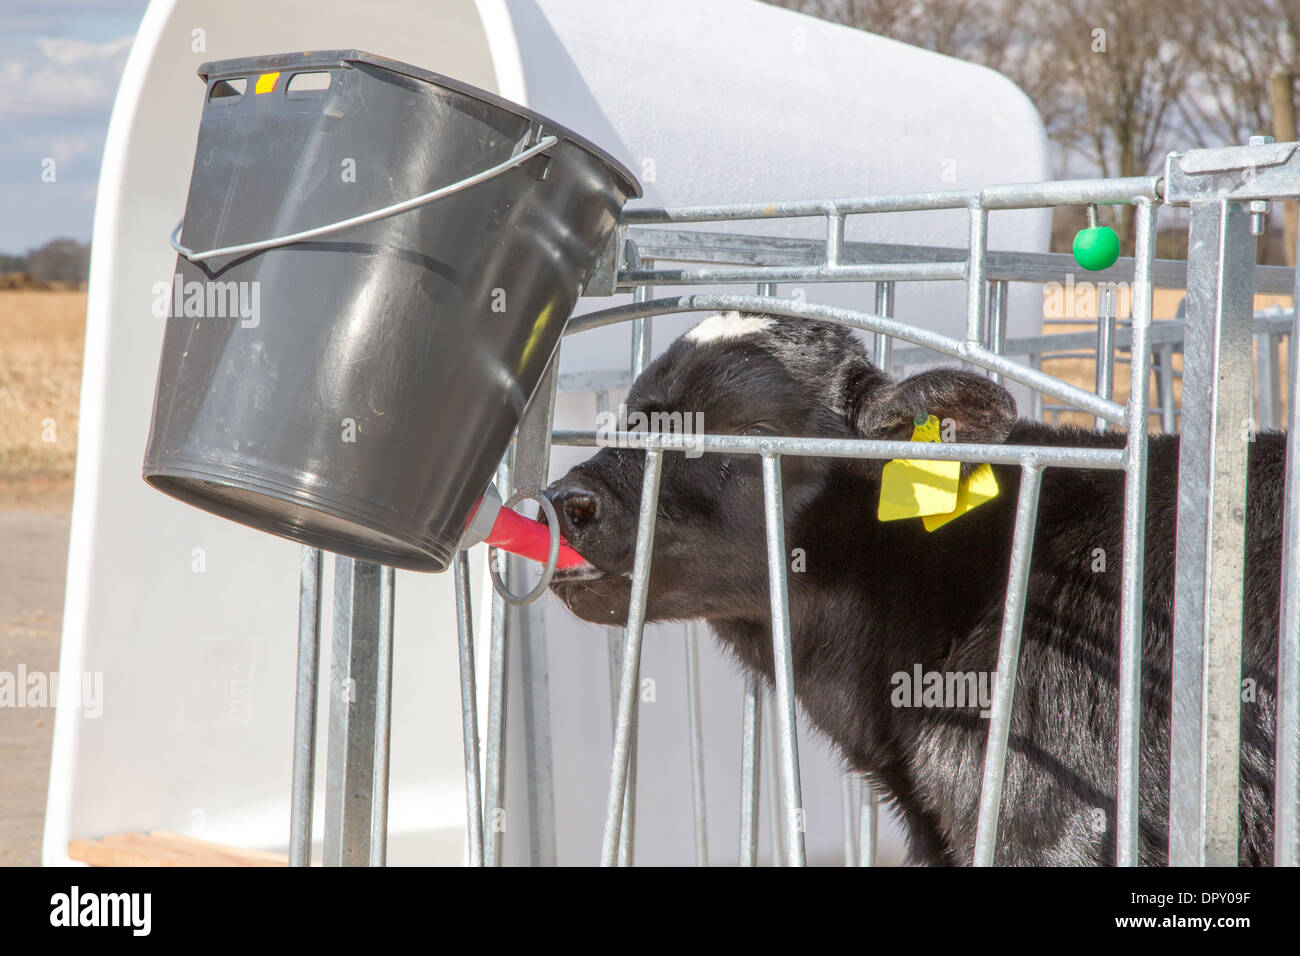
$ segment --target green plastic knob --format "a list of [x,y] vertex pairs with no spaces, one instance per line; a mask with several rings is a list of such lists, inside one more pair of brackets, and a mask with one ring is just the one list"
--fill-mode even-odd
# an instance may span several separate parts
[[1094,226],[1081,230],[1076,236],[1073,243],[1073,254],[1076,261],[1082,268],[1091,271],[1099,271],[1110,267],[1116,262],[1120,251],[1120,244],[1118,235],[1112,228],[1103,226]]

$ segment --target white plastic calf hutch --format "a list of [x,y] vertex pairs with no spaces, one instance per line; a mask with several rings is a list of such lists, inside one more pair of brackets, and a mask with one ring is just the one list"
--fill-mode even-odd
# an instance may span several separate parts
[[[585,445],[595,403],[615,404],[634,371],[694,319],[676,312],[739,307],[838,320],[873,333],[880,358],[896,367],[953,356],[1114,424],[1146,424],[1145,384],[1125,408],[1110,400],[1108,373],[1090,394],[1035,371],[1035,359],[1066,344],[1040,340],[1041,283],[1071,271],[1069,257],[1044,255],[1051,204],[1129,201],[1138,204],[1139,256],[1099,276],[1136,279],[1131,327],[1099,321],[1098,355],[1128,347],[1135,371],[1181,344],[1181,328],[1149,327],[1151,284],[1181,285],[1183,270],[1153,260],[1155,210],[1161,202],[1193,203],[1193,237],[1221,212],[1228,257],[1237,254],[1250,198],[1300,193],[1290,147],[1193,154],[1166,179],[988,188],[984,184],[1046,179],[1044,134],[1030,104],[1005,79],[979,68],[744,0],[710,3],[485,2],[456,4],[285,5],[268,24],[255,4],[153,3],[132,51],[110,127],[97,212],[79,456],[61,670],[104,672],[104,717],[93,721],[59,710],[44,852],[47,863],[68,862],[70,840],[158,829],[308,859],[310,827],[328,863],[605,862],[871,861],[877,854],[873,805],[814,739],[796,735],[792,688],[780,671],[762,722],[763,693],[688,629],[630,624],[625,638],[606,637],[547,600],[508,614],[484,577],[481,547],[450,576],[336,569],[358,611],[331,600],[336,570],[316,552],[221,520],[154,493],[138,477],[163,324],[150,318],[151,291],[176,262],[164,241],[182,211],[204,86],[193,77],[199,62],[304,49],[361,49],[453,77],[535,109],[607,149],[642,181],[646,198],[631,205],[588,285],[576,319],[524,420],[499,486],[537,487],[587,452],[581,447],[549,454],[552,402],[557,446]],[[1203,331],[1217,326],[1277,343],[1291,317],[1240,321],[1251,270],[1220,263],[1217,245],[1195,253],[1188,311],[1186,430],[1209,429],[1210,411],[1243,396],[1190,388],[1215,362],[1250,381],[1240,350],[1215,355]],[[1193,834],[1174,849],[1176,862],[1222,858],[1224,815],[1202,814],[1217,784],[1201,776],[1201,695],[1175,710],[1175,833]],[[294,685],[315,688],[314,641],[357,655],[349,634],[378,641],[369,673],[377,707],[348,706],[345,661],[333,661],[316,694],[322,725],[313,775],[310,696],[295,706]],[[1032,515],[1036,477],[1046,465],[1122,468],[1139,478],[1146,464],[1137,444],[1121,453],[1007,453],[1025,468],[1021,514]],[[1132,640],[1125,643],[1119,860],[1130,863],[1135,839]],[[1221,674],[1230,651],[1191,606],[1180,608],[1181,667]],[[991,857],[1010,684],[996,698],[977,861]],[[795,453],[897,457],[888,442],[799,450],[781,440],[762,446],[774,519],[779,516],[777,455]],[[1279,720],[1294,731],[1297,609],[1287,602]],[[1014,661],[1029,543],[1021,520],[1002,653]],[[1213,581],[1241,555],[1209,547],[1204,526],[1185,573]],[[475,681],[452,636],[476,594]],[[1294,859],[1294,800],[1279,815],[1279,859]],[[1291,270],[1255,269],[1255,289],[1290,292]],[[990,457],[990,450],[939,446],[911,457]],[[656,703],[637,708],[636,677],[654,677]],[[1283,756],[1279,790],[1294,795],[1294,748]],[[614,773],[610,775],[611,683],[618,685]],[[879,858],[897,858],[898,835],[882,826]],[[673,444],[651,438],[646,462],[653,471]],[[348,742],[368,738],[375,759],[348,759]],[[1142,499],[1130,494],[1126,542],[1133,542]],[[1203,488],[1214,473],[1183,473],[1184,487]],[[1207,683],[1205,701],[1222,706],[1223,680]],[[854,201],[777,202],[799,197],[871,196]],[[1126,635],[1140,610],[1126,589]],[[760,805],[758,763],[772,771]],[[758,294],[708,294],[739,283]],[[922,348],[888,352],[890,336]],[[773,608],[779,621],[784,589],[773,587]],[[673,301],[645,302],[671,284]]]

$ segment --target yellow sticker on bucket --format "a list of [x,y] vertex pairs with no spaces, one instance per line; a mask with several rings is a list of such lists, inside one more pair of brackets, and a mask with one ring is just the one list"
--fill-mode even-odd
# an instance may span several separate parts
[[932,532],[956,518],[997,497],[999,488],[994,472],[987,462],[975,469],[967,479],[962,482],[958,493],[956,507],[951,513],[923,516],[925,530]]
[[274,90],[281,74],[277,71],[260,75],[255,86],[255,94],[259,95],[270,92]]
[[[961,466],[957,461],[905,460],[888,461],[882,472],[878,517],[881,522],[933,515],[946,515],[957,509]],[[938,418],[930,414],[924,422],[914,426],[912,441],[937,442],[941,440]]]

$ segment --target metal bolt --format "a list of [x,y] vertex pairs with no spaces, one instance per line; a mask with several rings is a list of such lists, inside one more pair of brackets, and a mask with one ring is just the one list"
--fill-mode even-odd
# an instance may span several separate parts
[[[1250,224],[1250,231],[1253,236],[1260,237],[1264,235],[1267,227],[1266,220],[1269,207],[1269,202],[1265,200],[1254,200],[1248,205],[1251,213]],[[1269,145],[1276,141],[1273,136],[1256,135],[1249,138],[1249,146],[1254,147]],[[1253,166],[1248,168],[1249,172],[1253,173]]]

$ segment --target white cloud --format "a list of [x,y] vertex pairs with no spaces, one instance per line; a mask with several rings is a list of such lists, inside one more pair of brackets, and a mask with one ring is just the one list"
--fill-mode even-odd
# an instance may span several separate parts
[[48,152],[50,156],[61,162],[66,162],[78,156],[91,154],[102,146],[101,137],[70,135],[53,137],[48,143]]
[[83,61],[113,60],[129,49],[133,38],[129,36],[101,43],[76,38],[60,37],[38,37],[35,42],[39,49],[50,59],[63,64],[75,65]]
[[2,52],[5,60],[0,66],[0,115],[75,115],[107,117],[133,38],[129,36],[103,42],[96,42],[73,38],[44,36],[36,38],[34,45],[6,45]]

